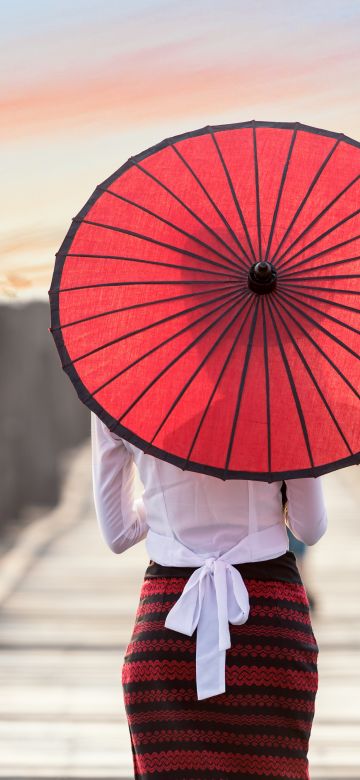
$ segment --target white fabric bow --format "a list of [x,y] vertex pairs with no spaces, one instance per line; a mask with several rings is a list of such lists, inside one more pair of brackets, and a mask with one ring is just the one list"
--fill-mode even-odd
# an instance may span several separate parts
[[202,699],[225,692],[225,671],[226,651],[231,645],[229,623],[240,625],[247,621],[250,609],[248,593],[240,572],[231,564],[273,558],[283,554],[288,548],[288,539],[285,526],[278,524],[247,536],[220,556],[204,557],[188,548],[177,539],[159,534],[150,528],[146,538],[146,546],[150,559],[164,566],[198,566],[187,581],[179,598],[170,610],[165,621],[165,627],[190,636],[197,627],[196,650],[196,682],[198,699]]
[[194,571],[187,582],[180,597],[169,612],[165,621],[166,627],[191,636],[197,627],[196,658],[197,699],[202,699],[225,691],[225,652],[231,645],[229,622],[239,625],[247,621],[250,607],[248,593],[240,573],[234,566],[220,558],[208,557],[202,566]]

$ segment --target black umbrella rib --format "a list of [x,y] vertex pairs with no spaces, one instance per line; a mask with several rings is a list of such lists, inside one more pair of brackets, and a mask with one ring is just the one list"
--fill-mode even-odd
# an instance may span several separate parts
[[293,289],[316,290],[333,293],[339,294],[354,295],[360,295],[360,290],[351,290],[335,288],[329,287],[330,288],[315,285],[311,284],[310,286],[300,283],[303,280],[299,280],[299,283],[294,282],[287,281],[282,284],[282,287]]
[[355,241],[359,239],[360,235],[357,235],[352,237],[320,251],[296,263],[294,263],[288,271],[281,271],[281,275],[282,277],[291,272],[295,269],[321,256],[326,255]]
[[[311,369],[294,337],[279,310],[274,299],[273,300],[273,305],[290,338],[292,343],[296,350],[321,399],[346,446],[350,455],[354,453],[353,452],[338,421],[335,416]],[[282,305],[279,301],[280,307]]]
[[[170,302],[174,302],[185,299],[197,296],[201,296],[224,291],[230,288],[228,287],[218,287],[212,289],[175,296],[148,301],[143,302],[100,312],[78,320],[65,323],[61,325],[50,328],[51,333],[57,330],[63,330],[68,327],[112,314],[146,307]],[[229,286],[238,286],[238,282],[232,282]]]
[[[204,270],[196,267],[164,262],[165,261],[152,260],[141,258],[128,257],[116,255],[107,255],[91,253],[59,252],[55,256],[62,256],[66,258],[71,257],[83,257],[93,259],[111,259],[137,263],[148,265],[179,269],[182,271],[193,271],[198,273]],[[227,272],[217,271],[206,269],[205,273],[209,275],[224,277],[240,278],[238,274],[234,274],[228,271]]]
[[[337,223],[325,231],[317,237],[303,247],[294,254],[288,258],[281,264],[277,265],[277,270],[281,270],[289,264],[294,259],[305,252],[308,249],[313,246],[341,226],[350,220],[356,217],[360,212],[360,208],[359,208],[346,217],[345,217]],[[295,266],[291,266],[292,268]]]
[[306,269],[302,269],[298,271],[294,271],[290,270],[281,275],[281,279],[284,280],[296,278],[302,278],[301,274],[306,273],[310,273],[314,271],[325,269],[355,261],[360,260],[360,255],[348,258],[344,258],[340,260],[329,262],[331,263],[326,263]]
[[211,323],[201,333],[174,358],[155,376],[122,414],[117,420],[114,427],[126,417],[135,406],[154,385],[157,381],[191,349],[227,314],[238,304],[237,295],[235,301]]
[[[235,262],[228,257],[217,250],[191,233],[178,226],[169,220],[157,214],[151,210],[123,196],[116,193],[109,189],[99,186],[98,189],[132,206],[149,215],[188,238],[192,240],[227,262],[237,270],[239,270],[239,263]],[[247,268],[246,263],[243,267]]]
[[272,469],[271,464],[271,414],[270,391],[270,377],[269,368],[268,345],[265,312],[265,306],[264,295],[261,298],[263,325],[263,336],[264,358],[265,381],[266,389],[266,404],[267,426],[267,449],[268,469],[269,475]]
[[[245,219],[237,196],[235,190],[230,174],[224,159],[223,155],[216,138],[216,135],[212,127],[209,127],[209,133],[212,139],[225,174],[234,203],[236,209],[245,233],[254,262],[257,259],[254,250],[251,239]],[[247,257],[250,263],[251,261],[247,253]]]
[[180,316],[190,313],[195,310],[202,308],[223,299],[229,299],[229,293],[225,293],[225,294],[204,302],[167,316],[140,328],[134,330],[108,342],[86,353],[63,365],[63,369],[106,348],[131,337],[163,324]]
[[274,232],[276,224],[281,201],[286,179],[291,158],[298,131],[296,127],[293,132],[286,160],[284,166],[282,177],[278,194],[274,212],[269,236],[265,256],[265,260],[268,261],[269,255],[271,248]]
[[145,452],[149,449],[179,402],[191,384],[217,347],[220,342],[239,316],[248,301],[247,301],[241,309],[237,311],[235,315],[222,332],[213,344],[193,373],[182,388],[175,399],[172,404],[148,445],[144,451]]
[[[318,302],[327,304],[334,307],[339,308],[359,314],[359,309],[357,308],[328,299],[316,295],[312,295],[308,292],[304,294],[299,292],[298,295],[302,295],[301,301],[305,297],[308,299],[314,300]],[[292,295],[288,290],[285,297],[289,297],[295,298],[295,292],[293,289]],[[280,289],[278,286],[277,293],[280,296]]]
[[348,329],[355,333],[360,335],[360,330],[344,322],[324,311],[312,305],[307,303],[300,297],[293,294],[287,293],[286,295],[277,290],[277,298],[278,296],[285,301],[294,300],[309,309],[319,314],[323,317],[332,321],[339,325]]
[[[332,275],[305,276],[301,276],[300,278],[294,278],[290,276],[286,277],[286,282],[296,285],[298,282],[307,281],[319,281],[319,280],[323,281],[342,279],[353,279],[360,278],[360,274],[336,274]],[[311,273],[309,272],[314,269],[308,269],[304,272]]]
[[260,195],[259,174],[258,159],[257,148],[256,127],[254,122],[252,129],[253,140],[254,162],[255,185],[256,193],[256,212],[257,224],[258,246],[259,257],[255,259],[262,260],[262,248],[261,225],[261,218]]
[[[210,407],[213,399],[219,386],[236,346],[250,314],[251,310],[255,303],[255,296],[254,296],[246,301],[246,303],[250,302],[250,306],[238,331],[231,347],[222,367],[213,389],[211,393],[201,418],[196,431],[186,458],[184,468],[185,468],[189,461],[193,450]],[[239,309],[239,315],[244,308],[243,305],[240,311]]]
[[[88,289],[112,287],[143,286],[166,285],[210,285],[215,283],[219,280],[168,280],[153,280],[137,281],[117,282],[97,283],[66,288],[56,288],[50,291],[49,290],[49,295],[54,295],[59,293],[79,290]],[[232,277],[229,281],[229,284],[242,284],[239,280]]]
[[238,246],[250,265],[251,261],[245,249],[242,245],[238,237],[232,228],[225,216],[215,202],[193,169],[178,149],[175,144],[170,144],[170,146],[174,151],[187,169],[191,174],[201,189],[216,212],[228,231],[230,235]]
[[267,298],[267,304],[281,355],[295,403],[297,410],[306,447],[312,469],[314,468],[314,464],[310,442],[305,419],[303,411],[289,363],[287,358],[282,340],[273,314],[270,301]]
[[149,178],[162,188],[172,197],[203,227],[216,239],[240,262],[244,263],[244,261],[227,242],[192,209],[164,183],[153,174],[134,160],[131,160],[132,164],[144,173]]
[[139,239],[155,245],[160,246],[183,255],[189,256],[208,264],[221,268],[228,272],[229,269],[221,263],[202,256],[188,250],[177,247],[175,245],[169,244],[137,232],[103,223],[94,222],[92,220],[73,218],[73,222],[80,224],[86,224],[120,233],[126,235],[132,236]]
[[296,304],[292,303],[292,307],[298,311],[301,315],[303,317],[318,328],[322,332],[350,354],[352,354],[356,359],[360,360],[359,354],[352,349],[324,327],[312,317],[308,314],[300,309]]
[[323,209],[307,226],[287,248],[278,258],[277,260],[278,264],[285,256],[314,226],[332,207],[336,203],[360,178],[360,173],[331,201],[326,205]]
[[360,395],[356,389],[351,383],[348,379],[338,367],[326,353],[313,338],[310,334],[301,324],[286,306],[283,302],[282,305],[288,315],[298,327],[305,336],[313,345],[335,371],[341,378],[349,388],[354,393],[356,397],[360,399]]
[[[180,330],[165,339],[155,346],[148,350],[107,380],[100,386],[93,391],[87,396],[86,400],[88,400],[129,370],[146,358],[157,351],[170,342],[173,341],[198,324],[208,318],[214,313],[214,309],[201,315],[201,316],[192,322],[189,323]],[[249,300],[248,289],[238,295],[238,301],[241,301],[246,295]]]
[[224,475],[228,468],[232,452],[236,428],[238,420],[242,398],[252,349],[254,335],[258,313],[260,300],[260,296],[257,296],[256,300],[254,313],[252,319],[246,353],[243,367],[240,382],[232,426],[229,442],[224,470]]
[[335,143],[326,157],[320,166],[311,183],[307,191],[293,217],[281,240],[280,241],[276,250],[272,257],[272,261],[276,266],[275,262],[274,262],[284,242],[289,234],[300,214],[303,208],[316,184],[331,158],[340,142],[341,139],[337,139]]

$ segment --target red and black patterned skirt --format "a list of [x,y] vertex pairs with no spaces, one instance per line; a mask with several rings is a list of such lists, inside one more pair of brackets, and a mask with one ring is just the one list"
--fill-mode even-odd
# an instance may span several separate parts
[[230,624],[231,646],[226,652],[226,692],[201,700],[197,700],[195,662],[196,632],[190,637],[164,627],[166,617],[195,568],[168,567],[151,562],[146,569],[132,635],[125,652],[121,674],[136,780],[255,780],[259,778],[309,780],[307,755],[318,682],[317,667],[318,648],[312,629],[307,596],[298,571],[293,553],[288,552],[277,559],[237,565],[250,595],[250,613],[247,623],[237,626]]

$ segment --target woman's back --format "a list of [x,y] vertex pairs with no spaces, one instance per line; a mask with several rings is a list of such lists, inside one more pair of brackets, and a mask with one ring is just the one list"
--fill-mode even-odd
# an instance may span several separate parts
[[[114,434],[92,412],[92,431],[94,490],[99,525],[106,540],[111,547],[113,534],[129,528],[131,519],[135,524],[134,506],[147,527],[158,534],[174,538],[195,552],[207,553],[217,557],[250,534],[284,524],[281,490],[282,481],[268,482],[245,480],[223,480],[191,471],[184,471],[171,464],[146,454],[140,449]],[[305,478],[287,481],[288,523],[295,535],[308,544],[314,544],[325,531],[327,519],[320,479]],[[144,489],[141,500],[134,501],[134,473],[135,463]],[[118,547],[120,552],[121,541],[118,537]]]

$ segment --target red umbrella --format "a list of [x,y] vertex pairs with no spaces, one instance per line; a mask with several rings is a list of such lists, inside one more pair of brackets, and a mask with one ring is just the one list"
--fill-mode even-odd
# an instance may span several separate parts
[[295,123],[250,122],[210,127],[170,138],[134,157],[98,186],[74,220],[58,252],[50,290],[51,328],[62,362],[81,400],[102,419],[112,431],[150,453],[177,466],[224,479],[245,478],[269,481],[322,474],[360,461],[359,356],[360,158],[359,143],[346,136]]

